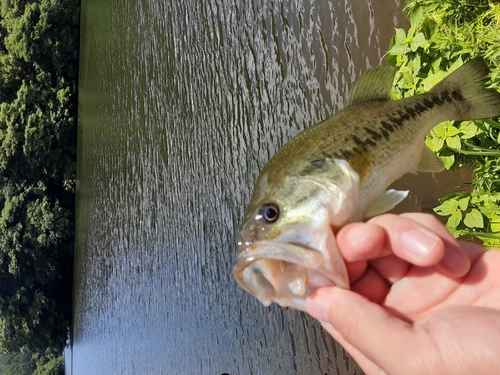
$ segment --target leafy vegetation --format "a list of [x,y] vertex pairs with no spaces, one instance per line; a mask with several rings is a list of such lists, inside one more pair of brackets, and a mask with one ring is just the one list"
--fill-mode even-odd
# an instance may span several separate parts
[[[396,29],[386,59],[392,65],[400,67],[392,95],[396,99],[422,93],[428,90],[448,74],[460,66],[466,61],[478,55],[483,56],[491,69],[490,79],[492,88],[500,88],[500,4],[494,1],[474,0],[407,0],[405,8],[409,18],[411,27],[408,31]],[[500,247],[500,123],[497,118],[483,121],[448,121],[438,125],[431,131],[426,140],[426,145],[441,158],[448,169],[454,170],[465,164],[474,167],[475,178],[472,182],[473,190],[448,195],[440,199],[441,204],[434,209],[439,215],[448,216],[447,227],[456,236],[468,236],[480,238],[487,248]]]
[[36,364],[31,360],[31,353],[22,353],[21,352],[17,353],[8,355],[4,354],[0,354],[0,373],[6,375],[31,375],[36,368]]
[[79,15],[79,1],[73,0],[0,0],[0,351],[10,353],[9,360],[17,363],[29,353],[31,360],[36,362],[37,374],[56,373],[62,366],[60,354],[65,346],[70,319],[72,283],[76,144],[76,91],[78,67]]
[[32,353],[25,349],[24,348],[21,352],[8,354],[0,354],[0,374],[5,375],[64,375],[64,365],[62,356],[59,355],[55,356],[53,354],[47,353],[43,355]]

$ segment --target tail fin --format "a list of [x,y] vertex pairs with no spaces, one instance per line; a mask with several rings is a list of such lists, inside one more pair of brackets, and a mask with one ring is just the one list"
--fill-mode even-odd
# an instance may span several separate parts
[[493,89],[486,87],[487,79],[489,68],[481,57],[476,57],[454,71],[434,87],[431,91],[435,93],[439,91],[446,91],[450,92],[457,106],[458,112],[454,118],[456,120],[467,120],[491,118],[500,116],[500,93]]

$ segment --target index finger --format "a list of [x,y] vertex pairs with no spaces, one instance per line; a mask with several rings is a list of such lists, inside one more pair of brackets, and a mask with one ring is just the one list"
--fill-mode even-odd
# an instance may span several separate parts
[[381,259],[372,263],[380,273],[384,274],[388,271],[394,275],[394,260],[390,260],[391,266],[389,271],[386,266],[383,258],[393,254],[402,261],[401,266],[405,267],[405,263],[423,267],[436,265],[443,273],[453,277],[461,277],[470,270],[470,260],[458,242],[444,226],[433,215],[418,213],[400,215],[388,214],[378,216],[371,219],[366,223],[355,223],[347,225],[337,233],[337,242],[344,258],[350,275],[359,274],[367,268],[367,261]]

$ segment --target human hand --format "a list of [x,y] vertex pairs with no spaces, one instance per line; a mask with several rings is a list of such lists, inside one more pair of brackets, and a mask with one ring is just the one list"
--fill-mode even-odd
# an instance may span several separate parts
[[474,372],[482,374],[497,373],[500,354],[500,252],[487,252],[478,245],[456,241],[438,220],[427,214],[380,215],[366,223],[356,223],[345,227],[337,235],[338,245],[345,259],[352,283],[352,292],[333,287],[319,289],[308,298],[307,309],[312,316],[322,321],[325,329],[345,347],[367,374],[465,374]]

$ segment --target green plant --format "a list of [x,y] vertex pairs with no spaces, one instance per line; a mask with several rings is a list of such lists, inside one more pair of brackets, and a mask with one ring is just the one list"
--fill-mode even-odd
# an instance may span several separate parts
[[[482,55],[491,68],[490,78],[492,87],[500,88],[500,5],[492,1],[475,0],[408,0],[405,9],[408,15],[411,27],[408,31],[397,29],[389,47],[386,59],[391,65],[400,67],[395,79],[392,98],[397,99],[414,95],[427,91],[448,74],[476,55]],[[440,199],[440,205],[434,209],[436,213],[443,216],[448,216],[447,227],[456,236],[469,236],[481,239],[487,248],[500,247],[500,123],[497,118],[483,121],[446,121],[435,127],[426,138],[426,145],[442,159],[447,169],[454,170],[465,164],[474,167],[475,178],[471,183],[473,188],[471,192],[454,193]]]

